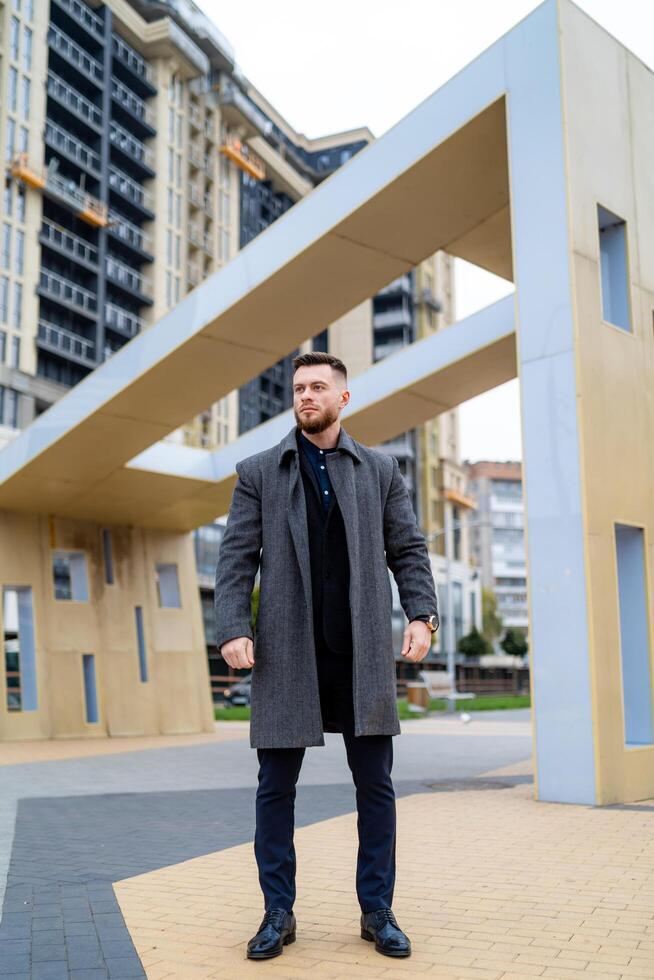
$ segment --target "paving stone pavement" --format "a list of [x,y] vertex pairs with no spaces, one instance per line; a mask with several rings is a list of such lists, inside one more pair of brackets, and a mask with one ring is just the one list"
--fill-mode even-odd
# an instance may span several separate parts
[[[146,976],[117,902],[112,883],[250,842],[253,837],[257,756],[245,739],[205,744],[1,766],[0,771],[0,888],[7,879],[0,930],[0,980],[95,980]],[[481,723],[478,734],[467,730],[463,739],[456,719],[449,719],[442,734],[421,734],[416,725],[406,727],[412,736],[395,738],[394,780],[398,797],[417,793],[444,792],[476,785],[493,791],[531,777],[497,778],[474,784],[478,774],[528,757],[531,747],[527,726],[488,738]],[[340,735],[327,736],[325,748],[307,751],[298,789],[296,820],[299,828],[354,811],[354,793]]]

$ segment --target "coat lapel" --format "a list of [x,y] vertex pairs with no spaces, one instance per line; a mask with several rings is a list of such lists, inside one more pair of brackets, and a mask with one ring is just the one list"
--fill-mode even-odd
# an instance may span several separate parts
[[313,616],[310,561],[306,509],[303,481],[301,475],[298,457],[296,453],[291,457],[289,465],[289,480],[287,517],[300,571],[307,606]]

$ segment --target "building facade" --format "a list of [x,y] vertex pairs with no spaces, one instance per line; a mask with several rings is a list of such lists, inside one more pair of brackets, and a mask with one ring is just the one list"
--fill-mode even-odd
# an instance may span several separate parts
[[469,492],[477,504],[477,511],[469,529],[472,553],[480,569],[483,587],[493,591],[497,600],[497,611],[505,628],[520,629],[526,633],[528,626],[526,556],[521,464],[517,462],[478,461],[466,464]]

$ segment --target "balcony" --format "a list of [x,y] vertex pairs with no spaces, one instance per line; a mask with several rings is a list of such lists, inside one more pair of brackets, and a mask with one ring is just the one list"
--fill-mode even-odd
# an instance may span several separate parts
[[154,218],[153,203],[152,195],[143,187],[121,170],[112,165],[109,170],[109,185],[111,189],[122,196],[124,200],[148,213],[149,217]]
[[206,254],[213,257],[214,253],[214,248],[211,234],[208,232],[206,232],[203,237],[203,248]]
[[62,176],[51,168],[35,168],[29,164],[27,154],[22,153],[15,157],[10,165],[9,172],[12,177],[35,189],[39,190],[59,203],[69,206],[83,220],[96,227],[104,227],[108,224],[107,209],[105,204]]
[[410,295],[412,290],[410,275],[404,274],[390,283],[385,287],[378,291],[377,295],[383,296],[386,295],[392,295],[400,293],[405,293]]
[[104,41],[104,27],[102,19],[95,14],[87,5],[79,0],[52,0],[59,8],[65,11],[76,23],[87,31],[92,36],[97,40]]
[[66,356],[86,366],[95,367],[95,343],[69,330],[41,319],[38,324],[37,343],[40,347]]
[[47,219],[43,219],[40,237],[41,242],[62,254],[79,261],[86,265],[97,269],[98,259],[98,249],[93,245],[59,225]]
[[113,120],[110,124],[109,135],[110,143],[124,154],[130,165],[136,163],[149,175],[154,176],[154,155],[151,149]]
[[155,116],[151,107],[134,93],[117,78],[111,77],[111,92],[112,98],[128,115],[132,122],[136,121],[149,131],[148,135],[155,135]]
[[192,127],[200,132],[203,127],[202,113],[198,105],[191,103],[189,107],[189,120]]
[[109,212],[109,232],[130,247],[152,259],[152,237],[142,229],[128,220],[125,216],[111,208]]
[[152,284],[150,280],[142,275],[139,271],[135,269],[111,255],[106,256],[106,269],[107,277],[114,283],[123,287],[131,293],[135,293],[150,300],[152,296]]
[[196,286],[202,281],[202,276],[200,267],[198,263],[190,262],[187,265],[187,283],[191,288]]
[[109,326],[113,329],[130,338],[136,335],[143,327],[143,319],[139,316],[120,307],[110,302],[105,302],[105,325]]
[[39,293],[49,299],[56,300],[68,309],[73,308],[78,312],[95,319],[97,315],[97,296],[89,290],[81,287],[72,281],[56,273],[43,268],[40,273],[39,288]]
[[412,323],[412,315],[410,310],[405,307],[398,307],[393,309],[373,313],[373,328],[400,327],[409,327]]
[[187,234],[188,241],[193,247],[202,248],[204,243],[204,235],[202,230],[198,224],[194,222],[189,222]]
[[130,73],[131,80],[137,83],[145,94],[150,95],[156,94],[156,89],[154,83],[154,76],[151,66],[130,46],[114,33],[112,37],[112,53],[115,63],[120,65]]
[[48,71],[47,90],[49,96],[85,123],[97,130],[102,130],[102,113],[100,109],[53,72]]
[[47,119],[45,125],[45,141],[54,149],[83,170],[89,172],[99,180],[101,163],[99,154],[89,148],[79,140],[71,135],[65,129]]
[[200,145],[195,142],[190,142],[188,154],[189,156],[189,161],[195,169],[202,169],[204,158],[204,154]]
[[265,167],[262,160],[247,144],[243,143],[238,139],[232,138],[220,147],[220,152],[229,159],[242,170],[246,172],[252,177],[257,180],[263,180],[266,174]]
[[203,190],[200,184],[190,181],[188,184],[188,202],[193,207],[199,209],[203,206],[204,196]]
[[48,42],[51,48],[59,54],[62,58],[76,69],[79,73],[99,87],[102,87],[103,74],[102,65],[94,58],[85,51],[55,25],[51,24],[48,30]]

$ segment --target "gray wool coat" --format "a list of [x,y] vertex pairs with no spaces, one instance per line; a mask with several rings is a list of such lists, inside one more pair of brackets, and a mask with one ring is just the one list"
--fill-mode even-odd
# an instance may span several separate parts
[[[252,673],[250,739],[252,747],[305,747],[324,744],[314,644],[311,578],[306,508],[294,427],[278,445],[240,461],[235,467],[238,475],[218,560],[215,579],[215,619],[217,648],[234,637],[247,636],[254,640],[254,666]],[[396,677],[391,625],[392,596],[388,573],[390,567],[397,583],[401,604],[409,621],[423,614],[438,613],[434,582],[425,539],[418,527],[409,495],[395,458],[356,442],[341,426],[337,447],[341,451],[324,457],[344,521],[350,568],[350,600],[353,640],[353,685],[355,736],[399,734],[400,729],[396,705]],[[251,600],[257,569],[261,572],[256,632],[252,631]]]

